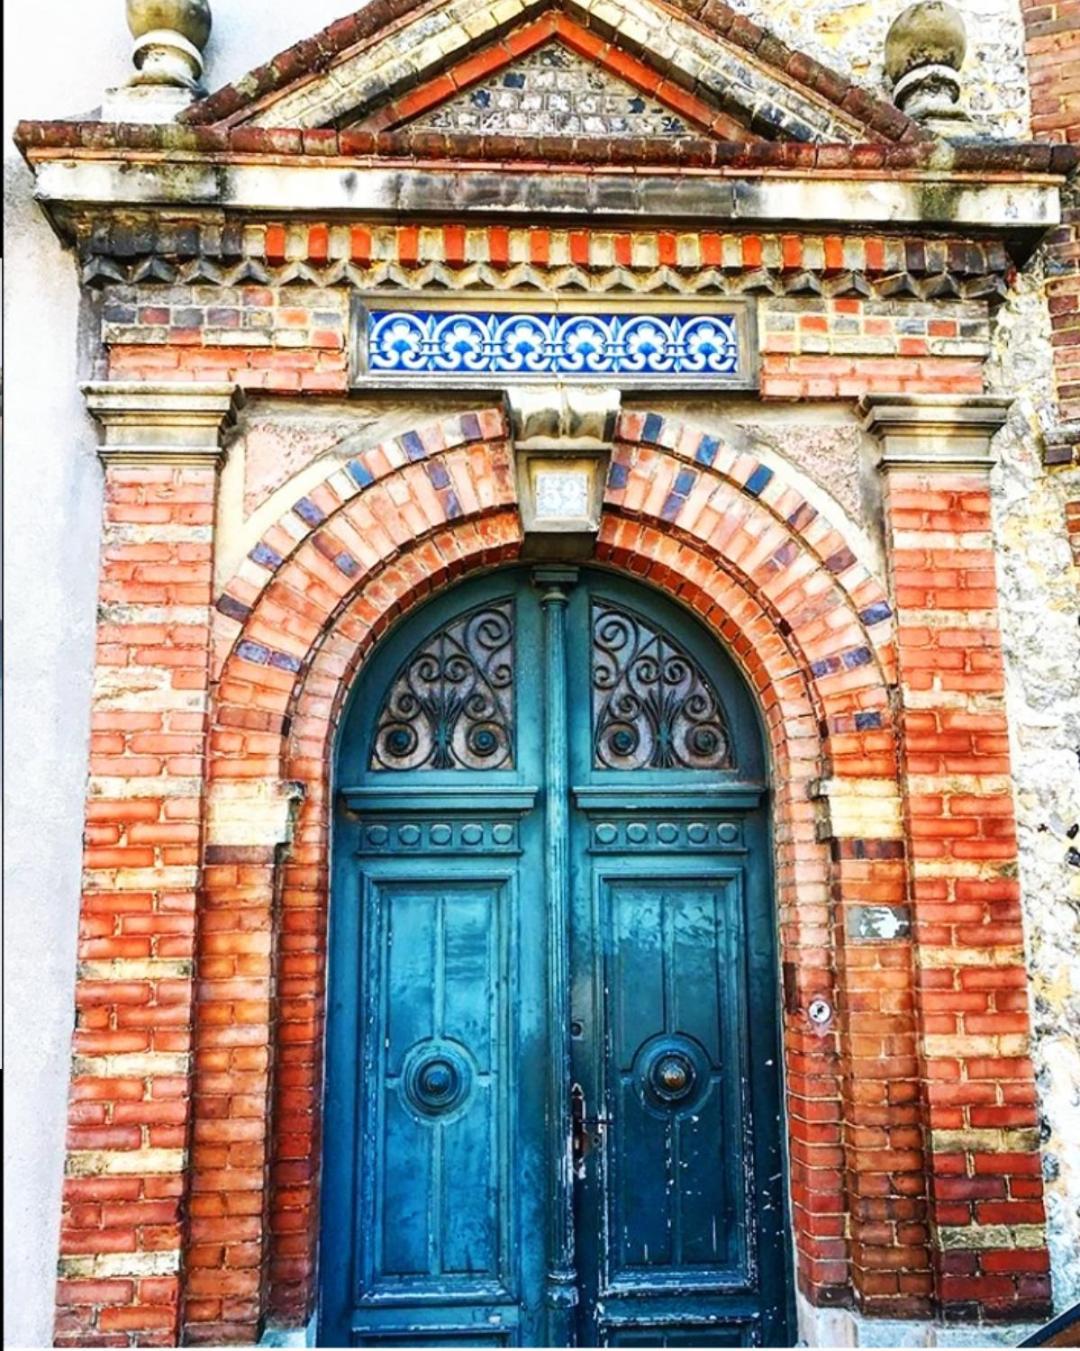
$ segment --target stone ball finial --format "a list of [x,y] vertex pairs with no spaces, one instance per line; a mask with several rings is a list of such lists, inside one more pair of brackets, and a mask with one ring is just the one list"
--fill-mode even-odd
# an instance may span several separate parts
[[894,86],[916,67],[934,65],[959,70],[966,54],[967,36],[963,18],[957,9],[943,0],[922,0],[902,11],[892,23],[885,40],[885,71]]
[[209,0],[126,0],[128,26],[135,40],[132,56],[137,71],[129,83],[133,85],[156,85],[198,91],[204,68],[202,53],[210,36],[212,22]]
[[921,0],[900,12],[890,27],[885,40],[885,71],[893,86],[893,101],[907,115],[944,134],[961,132],[970,125],[960,106],[960,82],[958,72],[966,55],[967,36],[963,18],[957,9],[943,0]]

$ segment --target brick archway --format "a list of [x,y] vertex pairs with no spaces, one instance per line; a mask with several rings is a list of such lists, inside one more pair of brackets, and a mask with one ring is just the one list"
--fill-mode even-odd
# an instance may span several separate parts
[[[305,497],[263,537],[218,602],[220,671],[212,714],[207,835],[197,991],[193,1145],[190,1172],[184,1318],[189,1341],[250,1338],[265,1310],[277,1321],[301,1322],[313,1298],[317,1223],[329,806],[335,733],[347,693],[366,654],[390,624],[440,585],[515,557],[521,544],[509,445],[499,409],[444,420],[365,452]],[[817,1303],[889,1298],[895,1311],[926,1312],[931,1291],[922,1153],[905,1141],[920,1130],[909,944],[859,948],[856,967],[844,945],[843,905],[870,897],[904,899],[905,880],[889,684],[895,679],[890,610],[883,589],[827,520],[775,471],[693,428],[648,414],[631,414],[618,426],[596,559],[639,576],[691,607],[732,652],[758,695],[774,761],[778,920],[786,982],[785,1045],[792,1206],[801,1289]],[[906,1287],[881,1277],[873,1253],[902,1244],[897,1226],[906,1226]],[[839,1016],[823,1033],[810,1028],[804,1007],[818,993],[834,1002]],[[853,810],[856,782],[871,788],[871,808]],[[865,1145],[872,1121],[880,1148]]]

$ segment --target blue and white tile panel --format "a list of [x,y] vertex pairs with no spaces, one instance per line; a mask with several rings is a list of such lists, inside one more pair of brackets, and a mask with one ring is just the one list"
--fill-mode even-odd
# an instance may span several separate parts
[[483,376],[487,375],[625,377],[732,377],[740,374],[739,325],[733,313],[564,313],[485,311],[371,310],[367,313],[367,374]]

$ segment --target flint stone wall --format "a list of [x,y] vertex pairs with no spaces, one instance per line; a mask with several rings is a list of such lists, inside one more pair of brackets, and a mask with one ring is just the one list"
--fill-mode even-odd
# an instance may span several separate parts
[[1080,1301],[1080,1128],[1080,690],[1080,569],[1073,558],[1066,529],[1066,503],[1080,498],[1080,468],[1049,473],[1042,463],[1042,430],[1055,422],[1049,318],[1041,290],[1041,263],[1037,261],[1022,277],[996,320],[990,388],[1017,397],[1009,422],[996,439],[999,464],[992,478],[999,589],[1019,837],[1021,883],[1046,1194],[1048,1240],[1052,1255],[1055,1308],[1062,1309]]
[[[780,39],[846,74],[876,94],[888,98],[892,90],[884,73],[884,41],[890,24],[911,0],[729,0],[733,8],[775,33]],[[1025,139],[1030,131],[1030,104],[1023,24],[1018,0],[950,0],[964,17],[968,38],[967,56],[961,72],[963,101],[982,135],[1005,139]]]

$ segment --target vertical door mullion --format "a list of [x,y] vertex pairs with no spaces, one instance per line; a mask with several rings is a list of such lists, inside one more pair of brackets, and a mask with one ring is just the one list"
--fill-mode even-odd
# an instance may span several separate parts
[[533,579],[540,588],[544,623],[545,748],[545,895],[548,920],[548,1002],[551,1207],[549,1213],[548,1269],[546,1283],[549,1347],[571,1346],[574,1342],[574,1312],[578,1297],[573,1214],[573,1166],[570,1125],[571,1049],[569,1020],[570,904],[569,869],[569,790],[566,643],[567,593],[578,577],[576,568],[536,568]]
[[[603,943],[597,879],[589,849],[589,822],[575,806],[571,812],[570,905],[572,1079],[583,1090],[585,1111],[589,1120],[610,1118],[603,1071]],[[576,1322],[577,1343],[585,1348],[598,1346],[597,1314],[606,1229],[604,1206],[604,1157],[608,1142],[607,1127],[599,1123],[587,1128],[589,1143],[574,1185],[575,1257],[579,1287],[579,1307]],[[568,610],[568,727],[571,788],[589,781],[593,757],[593,720],[591,698],[591,648],[590,589],[586,575],[574,590]]]

